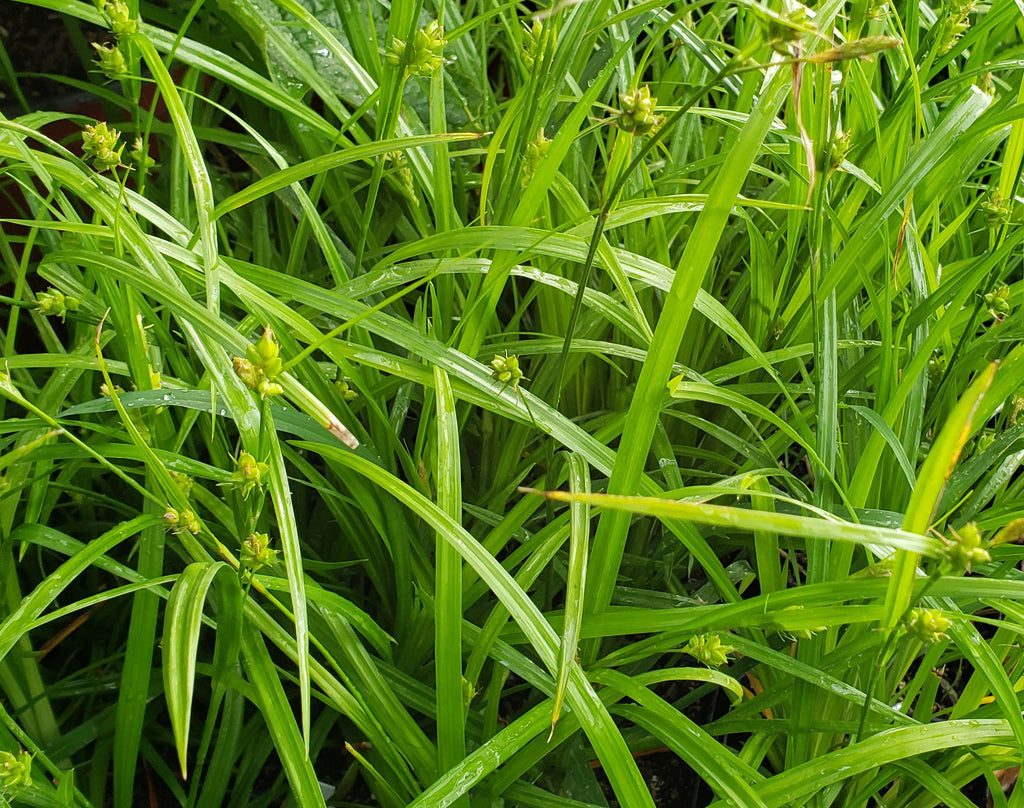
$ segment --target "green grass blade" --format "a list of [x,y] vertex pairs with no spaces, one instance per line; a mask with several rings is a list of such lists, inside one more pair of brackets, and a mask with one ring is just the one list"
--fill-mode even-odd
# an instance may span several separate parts
[[[761,778],[755,770],[743,764],[733,753],[664,701],[629,677],[615,671],[602,670],[595,673],[595,681],[616,689],[636,702],[637,708],[618,708],[618,712],[642,726],[671,748],[694,769],[721,796],[736,805],[767,807],[759,794]],[[730,761],[725,765],[720,764],[724,757]],[[757,791],[751,783],[757,783]]]
[[702,503],[676,501],[653,497],[631,497],[607,494],[579,494],[557,491],[542,492],[531,489],[521,489],[526,493],[537,494],[561,502],[583,502],[611,510],[732,528],[743,531],[766,530],[785,535],[810,537],[885,548],[890,548],[934,556],[942,555],[945,545],[938,539],[905,531],[846,522],[838,519],[827,520],[781,513]]
[[[463,619],[461,558],[456,548],[440,535],[436,539],[435,618],[435,668],[438,732],[439,767],[445,771],[460,762],[466,755],[466,698],[463,674],[461,625]],[[435,366],[434,373],[437,419],[437,507],[455,522],[462,522],[461,460],[459,453],[459,431],[454,398],[447,374]]]
[[164,654],[163,670],[164,690],[176,746],[182,779],[187,779],[187,755],[200,627],[208,590],[218,572],[224,571],[233,580],[237,581],[237,574],[223,562],[196,562],[187,566],[173,586],[166,606],[162,646]]
[[[936,439],[920,471],[904,517],[903,530],[924,535],[931,525],[935,510],[947,481],[955,469],[965,443],[977,427],[976,416],[996,374],[996,364],[990,364],[975,380],[963,396]],[[885,601],[886,615],[885,628],[892,628],[900,620],[911,603],[911,593],[920,555],[903,547],[903,552],[897,553]]]
[[214,220],[301,180],[318,175],[336,168],[360,161],[366,161],[394,151],[408,151],[443,142],[457,142],[478,139],[479,135],[471,133],[447,133],[438,135],[421,135],[397,138],[338,150],[289,167],[253,183],[243,190],[229,196],[218,203],[212,214]]
[[[570,546],[565,595],[565,613],[560,642],[560,651],[549,739],[553,736],[561,711],[570,671],[576,655],[583,614],[587,565],[590,538],[589,529],[590,518],[589,505],[584,502],[573,502],[570,507]],[[587,495],[591,490],[590,476],[585,460],[577,454],[571,453],[567,457],[569,468],[570,492]]]
[[241,649],[247,677],[254,687],[258,706],[279,755],[295,800],[302,806],[327,806],[307,752],[303,737],[295,721],[292,710],[282,685],[280,676],[271,659],[261,634],[255,627],[249,625],[243,628]]
[[309,655],[309,625],[301,540],[295,514],[291,489],[279,440],[269,409],[266,409],[262,425],[262,435],[266,442],[270,471],[269,486],[281,542],[282,555],[286,570],[293,617],[301,698],[301,724],[303,741],[308,745],[311,722]]
[[[115,729],[114,744],[116,759],[120,765],[115,765],[114,786],[114,803],[119,806],[130,806],[152,675],[153,657],[160,600],[154,592],[142,590],[134,595],[124,668],[122,672]],[[142,530],[138,544],[139,574],[143,577],[154,577],[162,571],[165,539],[165,525],[157,524]],[[147,501],[146,512],[157,517],[164,511]]]
[[[353,470],[375,483],[415,512],[444,538],[488,585],[524,632],[547,668],[552,671],[557,671],[557,636],[534,604],[499,563],[453,519],[412,488],[358,455],[338,451],[333,447],[296,443],[297,446],[313,449],[324,457]],[[621,799],[637,806],[654,806],[650,795],[622,737],[578,666],[573,665],[566,699],[602,761],[612,784]]]
[[[759,784],[759,794],[764,803],[771,808],[780,807],[818,792],[828,785],[877,769],[880,760],[897,761],[938,750],[955,749],[982,744],[1007,744],[1014,737],[1005,722],[1000,720],[941,722],[925,726],[903,727],[884,731],[849,747],[835,751],[813,761],[794,767]],[[720,800],[712,804],[713,808],[724,808],[728,804]]]
[[193,130],[192,123],[183,103],[175,83],[151,41],[143,34],[135,34],[132,41],[139,49],[159,89],[177,134],[179,144],[183,151],[193,188],[199,240],[204,270],[207,274],[208,305],[215,311],[219,308],[219,290],[216,279],[216,269],[218,262],[218,243],[215,226],[213,189],[201,146]]

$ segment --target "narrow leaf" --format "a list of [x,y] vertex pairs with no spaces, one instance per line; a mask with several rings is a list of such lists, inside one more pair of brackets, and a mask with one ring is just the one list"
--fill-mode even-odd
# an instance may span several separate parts
[[[565,597],[565,615],[560,641],[560,653],[552,711],[551,728],[548,739],[552,739],[560,714],[571,667],[576,656],[584,608],[585,582],[589,549],[589,505],[585,502],[573,502],[570,506],[570,548]],[[568,457],[570,491],[579,494],[589,494],[591,490],[589,471],[585,460],[580,454],[570,453]]]

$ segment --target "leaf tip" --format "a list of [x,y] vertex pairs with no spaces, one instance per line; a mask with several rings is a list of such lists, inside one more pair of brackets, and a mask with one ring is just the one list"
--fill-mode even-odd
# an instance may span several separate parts
[[328,414],[327,422],[325,425],[328,431],[337,438],[349,448],[353,450],[357,449],[360,444],[358,440],[349,429],[342,424],[333,414]]

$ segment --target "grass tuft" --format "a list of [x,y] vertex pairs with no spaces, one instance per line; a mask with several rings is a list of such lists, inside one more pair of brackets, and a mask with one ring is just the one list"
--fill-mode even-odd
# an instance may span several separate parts
[[19,84],[29,77],[0,46],[0,71],[19,105],[0,115],[0,258],[4,364],[0,376],[0,803],[46,806],[411,806],[677,806],[658,789],[658,760],[685,767],[684,789],[708,805],[916,808],[1024,804],[1024,789],[1002,794],[1024,747],[1020,524],[1024,516],[1021,167],[1024,157],[1019,10],[1012,4],[738,4],[418,2],[198,2],[17,0],[35,10],[111,31],[79,76],[52,77],[96,96],[85,112],[37,108]]

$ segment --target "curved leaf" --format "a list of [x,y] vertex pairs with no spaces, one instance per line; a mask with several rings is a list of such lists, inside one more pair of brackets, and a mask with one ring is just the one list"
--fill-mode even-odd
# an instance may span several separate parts
[[[162,645],[164,690],[182,777],[187,778],[187,752],[200,629],[208,591],[218,573],[222,571],[221,608],[226,612],[239,612],[241,593],[236,572],[224,562],[193,562],[181,573],[171,590],[166,607]],[[237,659],[238,648],[237,621],[234,630],[225,625],[218,630],[218,648],[226,647],[235,649],[219,656],[224,660],[215,667],[220,671],[230,664],[232,654]]]

